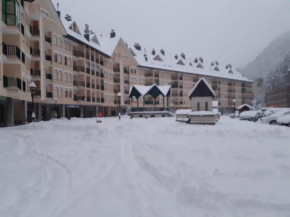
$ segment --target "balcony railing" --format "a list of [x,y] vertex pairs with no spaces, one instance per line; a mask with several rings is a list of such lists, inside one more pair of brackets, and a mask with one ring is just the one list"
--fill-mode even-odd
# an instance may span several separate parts
[[114,82],[116,83],[120,83],[120,79],[118,78],[114,78]]
[[30,52],[32,56],[40,56],[40,50],[39,49],[30,47]]
[[38,28],[34,27],[30,27],[30,31],[33,36],[39,36],[40,31],[39,30]]
[[85,87],[85,82],[83,81],[74,81],[74,84],[77,84],[75,86],[81,87]]
[[76,101],[85,101],[85,96],[77,96],[76,99]]
[[21,79],[14,77],[9,77],[3,76],[3,86],[6,88],[17,89],[21,90]]
[[40,77],[41,75],[41,71],[38,69],[31,69],[31,75],[34,77]]
[[91,97],[87,97],[87,102],[91,102]]
[[74,65],[73,68],[74,71],[79,72],[85,72],[85,68],[82,66],[78,66]]
[[145,73],[145,77],[153,77],[153,73]]
[[34,96],[39,97],[41,96],[41,90],[36,90],[38,89],[34,90]]
[[7,56],[7,57],[14,58],[19,58],[17,59],[21,60],[21,52],[19,48],[17,47],[19,46],[13,45],[8,45],[3,42],[2,45],[3,43],[3,54]]
[[84,58],[84,52],[82,51],[78,51],[74,50],[73,53],[73,55],[77,57],[81,57]]
[[46,98],[53,98],[53,93],[51,92],[46,92]]

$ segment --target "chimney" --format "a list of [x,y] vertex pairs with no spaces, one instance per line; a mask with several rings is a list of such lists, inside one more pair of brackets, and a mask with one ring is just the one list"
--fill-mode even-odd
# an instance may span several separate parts
[[85,24],[84,37],[88,40],[86,41],[90,41],[90,34],[89,25],[87,24]]
[[59,3],[57,3],[57,11],[56,11],[59,18],[61,18],[61,12],[59,10]]
[[114,30],[112,29],[110,34],[110,38],[115,38],[116,36],[116,34]]
[[155,55],[156,53],[154,48],[152,51],[152,55]]
[[148,61],[148,58],[146,54],[143,56],[145,56],[145,60]]
[[203,58],[201,56],[199,59],[202,64],[203,62]]
[[185,54],[183,53],[181,53],[181,57],[185,60]]
[[194,61],[196,64],[198,63],[198,59],[196,57]]
[[176,53],[175,58],[176,59],[178,59],[178,55]]
[[164,49],[161,49],[160,53],[161,52],[164,56],[165,54],[165,53]]
[[141,51],[141,45],[137,43],[134,44],[135,49]]

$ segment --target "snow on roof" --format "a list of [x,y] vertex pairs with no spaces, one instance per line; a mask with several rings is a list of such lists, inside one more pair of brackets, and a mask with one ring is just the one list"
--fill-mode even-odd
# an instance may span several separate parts
[[188,96],[191,96],[192,94],[199,85],[201,81],[203,81],[212,93],[215,97],[216,96],[215,92],[213,90],[206,80],[207,79],[201,78],[199,80],[192,89],[189,93]]
[[238,110],[244,107],[248,107],[250,109],[254,108],[253,107],[247,104],[244,104],[242,105],[237,108]]
[[191,116],[215,116],[216,114],[210,111],[195,111],[188,114]]
[[[154,68],[162,70],[166,70],[186,73],[200,75],[230,79],[248,82],[252,82],[241,74],[236,70],[232,68],[230,69],[226,69],[226,65],[224,66],[218,65],[219,71],[214,70],[210,63],[201,62],[198,57],[198,63],[194,63],[194,58],[186,57],[185,59],[178,55],[176,60],[175,55],[177,55],[173,53],[169,53],[166,50],[164,55],[159,51],[155,48],[155,55],[152,54],[152,50],[145,49],[137,50],[133,45],[130,49],[134,56],[139,66],[150,68]],[[158,61],[153,59],[158,55],[161,57],[163,61]],[[181,65],[177,64],[181,60],[186,65]],[[202,68],[196,67],[200,64],[204,67]],[[148,61],[147,62],[144,55],[148,56],[147,57]],[[228,72],[231,70],[233,73]]]
[[[84,31],[85,29],[78,25],[77,24],[77,22],[72,19],[71,21],[70,21],[65,18],[66,16],[63,12],[61,16],[61,21],[68,35],[97,50],[111,57],[113,54],[114,50],[121,39],[121,38],[116,36],[113,38],[110,37],[110,34],[102,34],[98,35],[94,34],[95,35],[90,35],[90,39],[92,39],[96,36],[98,40],[99,43],[95,43],[95,42],[91,40],[89,42],[84,36]],[[70,29],[70,26],[74,23],[76,24],[79,30],[80,34],[77,33]]]
[[176,111],[175,114],[178,115],[187,115],[193,111],[190,109],[180,109]]
[[161,93],[165,96],[167,95],[171,88],[171,86],[169,85],[163,86],[159,86],[155,84],[154,84],[150,86],[135,85],[130,88],[129,97],[131,94],[131,90],[132,92],[133,87],[142,95],[140,96],[144,96],[155,86],[159,89]]

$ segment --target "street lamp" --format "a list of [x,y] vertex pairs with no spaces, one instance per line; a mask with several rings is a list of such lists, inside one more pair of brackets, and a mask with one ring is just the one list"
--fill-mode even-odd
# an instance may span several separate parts
[[120,91],[117,95],[119,100],[119,121],[121,118],[121,112],[120,114],[121,105],[120,107],[122,94]]
[[56,107],[58,99],[57,98],[56,96],[54,99],[55,107],[54,108],[55,114],[55,118],[57,118],[57,107]]
[[30,92],[31,90],[32,104],[32,121],[35,122],[35,118],[36,118],[34,111],[34,96],[35,92],[34,94],[36,87],[36,86],[34,82],[31,82],[29,86]]
[[236,99],[233,99],[232,103],[233,101],[233,110],[235,115],[235,111],[236,107],[235,109],[236,105],[235,106],[236,102]]

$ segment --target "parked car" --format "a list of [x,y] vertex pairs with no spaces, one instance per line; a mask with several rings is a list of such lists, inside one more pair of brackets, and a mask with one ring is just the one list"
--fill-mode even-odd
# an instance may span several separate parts
[[277,123],[278,118],[285,115],[289,115],[290,113],[290,109],[283,109],[267,117],[264,117],[259,120],[263,123],[264,123],[272,125],[276,125]]
[[277,119],[277,124],[284,126],[289,126],[290,128],[290,115],[289,114],[287,115],[282,116]]
[[243,120],[254,121],[256,116],[258,112],[256,111],[244,111],[246,112],[242,112],[239,117],[240,120]]
[[275,112],[269,109],[262,109],[258,111],[253,121],[256,122],[260,119],[264,117],[270,116],[271,115],[275,113]]

